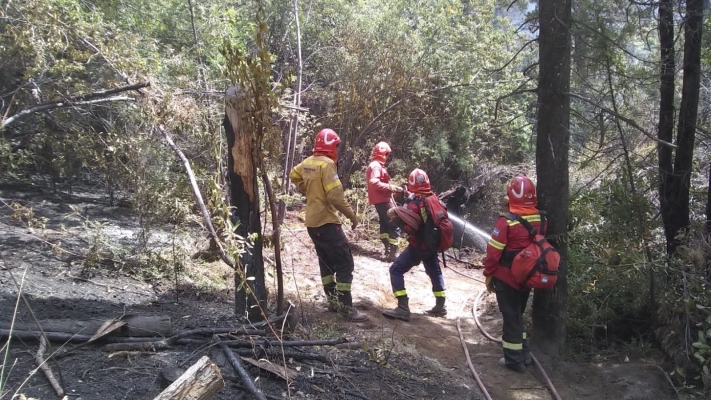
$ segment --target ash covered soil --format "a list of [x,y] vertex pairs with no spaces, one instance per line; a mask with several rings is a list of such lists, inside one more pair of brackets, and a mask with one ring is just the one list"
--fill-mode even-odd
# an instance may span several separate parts
[[[458,319],[474,367],[493,399],[552,399],[542,379],[532,367],[522,375],[497,367],[501,346],[486,339],[475,326],[472,307],[483,286],[481,271],[451,259],[444,271],[449,313],[446,318],[432,318],[423,313],[434,304],[428,278],[420,265],[405,276],[413,314],[410,322],[396,322],[382,317],[381,311],[396,305],[391,293],[387,263],[381,261],[374,220],[348,233],[357,265],[352,292],[356,306],[371,317],[368,322],[348,323],[326,309],[314,250],[297,211],[289,212],[282,230],[285,296],[300,324],[284,340],[344,339],[361,345],[351,349],[329,346],[303,347],[292,350],[317,356],[320,360],[278,356],[269,358],[274,364],[286,365],[297,375],[290,382],[256,367],[247,368],[257,387],[270,399],[484,399],[467,365],[457,326]],[[70,194],[36,187],[4,184],[0,188],[0,330],[7,327],[15,314],[17,324],[33,324],[34,319],[108,320],[130,314],[171,318],[173,334],[196,328],[235,327],[242,323],[233,314],[233,271],[219,261],[209,262],[191,257],[207,247],[206,235],[195,226],[153,228],[147,236],[141,228],[141,219],[127,208],[111,206],[102,192],[85,187]],[[252,399],[221,349],[211,344],[207,335],[202,343],[180,344],[161,351],[110,351],[100,342],[80,346],[54,341],[48,353],[62,354],[48,362],[70,399],[152,399],[161,392],[161,375],[176,368],[187,368],[206,354],[220,369],[225,384],[213,399]],[[594,364],[554,360],[538,355],[562,399],[677,399],[655,359],[623,361],[604,357]],[[13,399],[22,395],[39,399],[58,398],[44,374],[36,371],[37,341],[15,340],[8,343],[4,332],[2,352],[4,359],[0,399]],[[501,336],[501,319],[493,296],[485,295],[479,307],[480,319],[491,335]],[[276,280],[272,263],[266,263],[270,300],[275,297]],[[262,346],[254,346],[254,359],[267,357]],[[177,280],[171,271],[177,259],[182,267]],[[472,253],[465,256],[476,265],[482,256]],[[27,303],[18,299],[18,285]],[[270,260],[274,249],[264,249]]]

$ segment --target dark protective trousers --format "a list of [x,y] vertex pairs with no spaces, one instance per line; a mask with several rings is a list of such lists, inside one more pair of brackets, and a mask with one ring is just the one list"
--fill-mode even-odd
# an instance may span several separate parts
[[387,215],[387,211],[391,208],[391,203],[377,203],[375,206],[379,219],[380,240],[386,245],[396,245],[401,232],[400,228],[396,222],[390,221]]
[[415,266],[422,262],[425,268],[425,270],[431,281],[433,294],[437,297],[445,297],[445,292],[444,281],[441,269],[439,265],[437,253],[424,252],[411,245],[409,245],[396,259],[389,269],[392,288],[394,293],[395,297],[401,297],[407,295],[405,287],[404,274],[409,271]]
[[339,295],[340,298],[346,292],[350,293],[353,276],[354,267],[354,263],[349,244],[340,224],[326,224],[322,226],[314,228],[307,228],[309,235],[314,243],[319,262],[320,273],[324,290],[328,298],[332,300],[334,296]]
[[502,344],[505,361],[507,365],[524,365],[526,354],[530,352],[525,330],[523,315],[529,298],[530,289],[517,290],[500,279],[494,278],[497,302],[500,310],[503,316],[503,329]]

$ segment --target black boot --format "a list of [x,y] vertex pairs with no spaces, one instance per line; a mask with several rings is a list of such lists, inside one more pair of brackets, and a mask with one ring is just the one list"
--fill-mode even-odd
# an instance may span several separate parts
[[499,359],[499,365],[510,370],[521,373],[525,371],[525,366],[522,364],[507,364],[505,358],[503,357]]
[[446,297],[436,297],[436,305],[431,309],[425,312],[428,314],[434,316],[444,316],[447,314],[447,310],[445,304]]
[[352,322],[362,322],[368,320],[368,316],[366,314],[362,313],[355,308],[352,304],[352,297],[351,292],[338,292],[339,307],[338,311],[339,315]]
[[397,298],[398,302],[398,306],[391,310],[386,310],[381,313],[386,317],[394,319],[399,319],[405,321],[409,321],[410,315],[409,305],[408,304],[409,300],[407,296],[401,296]]
[[390,255],[390,247],[389,243],[387,239],[381,239],[381,243],[382,242],[384,247],[383,260],[387,261],[389,259]]

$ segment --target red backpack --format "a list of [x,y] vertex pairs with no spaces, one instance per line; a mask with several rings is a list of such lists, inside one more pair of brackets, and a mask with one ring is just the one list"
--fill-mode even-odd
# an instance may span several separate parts
[[424,239],[425,243],[429,248],[438,252],[443,252],[453,246],[453,225],[448,216],[448,212],[446,206],[434,194],[424,198],[424,206],[429,218],[425,221],[424,232]]
[[560,261],[560,256],[556,249],[546,240],[544,227],[545,223],[545,213],[541,210],[541,232],[537,232],[528,221],[516,214],[508,212],[503,215],[509,220],[517,221],[523,225],[529,233],[532,241],[528,246],[516,254],[511,265],[511,270],[514,280],[518,283],[534,289],[548,289],[553,287],[557,281],[557,277]]

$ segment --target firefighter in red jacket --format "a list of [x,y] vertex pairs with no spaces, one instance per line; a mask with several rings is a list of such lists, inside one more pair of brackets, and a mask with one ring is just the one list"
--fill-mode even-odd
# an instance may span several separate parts
[[333,129],[323,129],[316,136],[313,154],[290,171],[290,179],[306,196],[307,200],[305,221],[308,233],[314,244],[318,259],[323,287],[329,302],[329,311],[333,311],[352,321],[358,322],[368,320],[367,316],[356,309],[352,303],[351,286],[353,278],[354,263],[349,244],[342,228],[341,221],[336,213],[337,209],[351,221],[353,230],[358,224],[358,218],[344,198],[344,191],[337,173],[336,163],[338,156],[338,146],[341,140]]
[[369,204],[374,205],[376,209],[379,219],[379,225],[380,239],[384,246],[384,254],[386,261],[393,262],[397,256],[397,245],[400,234],[400,229],[397,223],[390,221],[387,215],[387,211],[396,205],[393,199],[393,192],[402,192],[403,188],[390,184],[390,177],[385,165],[388,156],[391,152],[390,146],[384,142],[378,142],[373,149],[371,161],[367,168],[366,175]]
[[398,303],[397,307],[391,310],[387,310],[382,313],[385,317],[409,321],[410,316],[409,301],[405,287],[404,274],[409,271],[415,266],[422,262],[431,281],[436,304],[431,310],[426,311],[429,315],[438,316],[443,316],[447,314],[445,303],[445,289],[443,275],[438,260],[436,249],[430,249],[424,242],[424,223],[427,217],[424,198],[435,195],[431,190],[430,181],[426,173],[419,169],[414,169],[409,176],[407,189],[410,193],[406,206],[393,208],[388,214],[393,218],[397,217],[403,221],[403,229],[409,235],[408,246],[397,258],[389,269],[392,288]]
[[[487,247],[486,257],[484,263],[487,288],[491,292],[495,292],[498,305],[503,317],[503,330],[502,343],[504,357],[499,360],[499,365],[518,372],[524,372],[525,366],[531,364],[531,357],[524,325],[523,315],[529,298],[530,289],[515,282],[510,268],[514,256],[531,243],[531,238],[525,227],[517,221],[512,221],[501,215],[497,220]],[[541,226],[541,217],[537,205],[536,189],[534,184],[526,175],[519,174],[514,177],[507,187],[508,207],[510,212],[521,216],[540,232]]]

